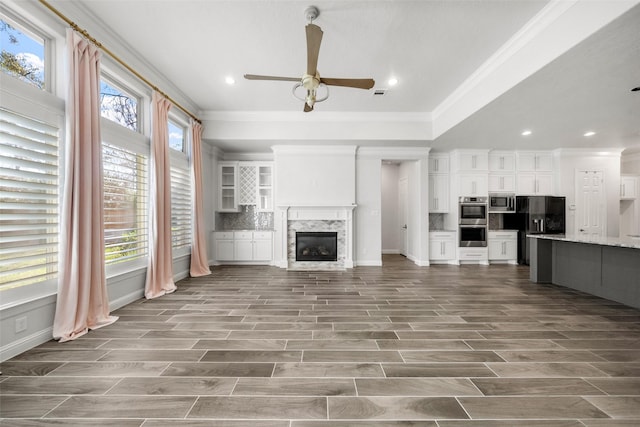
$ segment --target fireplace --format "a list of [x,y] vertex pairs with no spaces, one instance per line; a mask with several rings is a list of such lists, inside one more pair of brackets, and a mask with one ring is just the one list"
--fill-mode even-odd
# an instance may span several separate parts
[[338,232],[296,232],[296,244],[295,249],[296,257],[296,261],[336,262],[338,258]]

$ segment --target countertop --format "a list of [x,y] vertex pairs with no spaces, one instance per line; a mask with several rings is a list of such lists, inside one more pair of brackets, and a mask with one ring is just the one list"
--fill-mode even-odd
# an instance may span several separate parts
[[[516,232],[519,230],[511,229],[488,229],[489,232]],[[430,229],[429,232],[457,232],[457,230],[436,229],[435,229]]]
[[527,237],[550,240],[578,243],[592,244],[596,245],[629,248],[640,249],[640,237],[633,237],[629,236],[625,237],[604,237],[596,239],[572,235],[563,235],[559,234],[555,235],[547,234],[529,234]]
[[227,229],[221,230],[223,229],[219,229],[217,230],[213,230],[213,232],[272,232],[275,230],[273,229]]

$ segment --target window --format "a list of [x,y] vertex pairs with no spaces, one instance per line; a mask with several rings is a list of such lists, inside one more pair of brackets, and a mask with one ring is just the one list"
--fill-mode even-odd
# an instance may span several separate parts
[[59,131],[58,127],[35,118],[25,116],[4,108],[0,108],[0,283],[1,288],[10,288],[40,282],[56,277],[58,256],[58,185],[58,161]]
[[169,119],[168,127],[169,125],[169,147],[174,150],[181,152],[185,151],[184,137],[185,133],[185,129],[180,125],[176,123]]
[[112,264],[146,257],[148,250],[148,242],[147,157],[134,151],[103,142],[103,170],[104,214],[105,256],[106,264]]
[[2,47],[0,54],[0,67],[4,72],[20,79],[41,89],[45,89],[45,42],[44,38],[38,36],[3,17],[0,17],[0,44]]
[[109,82],[103,78],[100,85],[100,100],[101,116],[134,131],[138,131],[138,102],[137,98],[129,94],[125,91],[119,88],[113,83]]
[[188,157],[185,151],[186,146],[185,142],[186,126],[181,125],[173,120],[169,120],[168,126],[169,132],[169,145],[171,149],[170,157],[171,191],[172,207],[171,211],[172,247],[174,250],[190,248],[191,243],[192,212],[191,197],[191,177]]

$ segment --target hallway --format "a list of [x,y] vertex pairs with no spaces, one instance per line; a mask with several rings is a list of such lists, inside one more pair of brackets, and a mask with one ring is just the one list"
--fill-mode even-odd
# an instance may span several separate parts
[[292,272],[272,267],[215,267],[211,276],[180,281],[177,292],[154,300],[140,300],[115,312],[120,321],[68,343],[49,342],[1,364],[0,399],[1,425],[40,425],[285,427],[406,426],[454,427],[463,426],[640,426],[640,311],[559,287],[531,284],[527,267],[507,265],[417,267],[400,255],[384,255],[384,267],[359,267],[346,272]]

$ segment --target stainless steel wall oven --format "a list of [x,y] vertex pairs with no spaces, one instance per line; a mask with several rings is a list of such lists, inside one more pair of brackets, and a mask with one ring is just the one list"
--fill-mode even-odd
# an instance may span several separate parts
[[459,247],[487,247],[487,197],[461,197],[459,200]]
[[478,225],[459,225],[459,247],[487,247],[487,227]]

